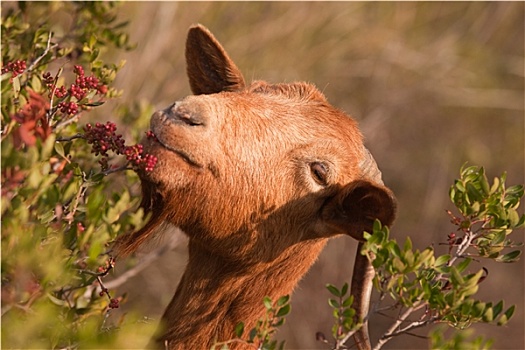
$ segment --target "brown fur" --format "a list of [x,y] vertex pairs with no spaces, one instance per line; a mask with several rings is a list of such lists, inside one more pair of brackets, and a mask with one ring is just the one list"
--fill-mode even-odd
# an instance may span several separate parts
[[[159,225],[167,221],[182,228],[189,237],[189,262],[174,296],[162,318],[164,329],[158,333],[157,346],[162,347],[167,343],[169,349],[208,349],[215,340],[224,341],[234,337],[234,325],[243,320],[248,331],[264,313],[263,296],[270,296],[273,300],[290,293],[318,256],[329,238],[343,233],[361,240],[363,230],[370,229],[374,219],[379,218],[387,225],[394,220],[395,206],[392,193],[382,185],[373,159],[363,166],[368,154],[356,123],[344,113],[331,106],[315,87],[306,83],[272,85],[259,81],[246,86],[240,71],[208,30],[200,25],[189,29],[186,51],[189,81],[194,94],[153,115],[150,127],[159,140],[145,140],[145,148],[160,160],[152,173],[142,174],[143,207],[153,215],[145,228],[120,240],[115,249],[120,256],[134,251],[155,234]],[[317,179],[315,163],[323,163],[324,179]]]

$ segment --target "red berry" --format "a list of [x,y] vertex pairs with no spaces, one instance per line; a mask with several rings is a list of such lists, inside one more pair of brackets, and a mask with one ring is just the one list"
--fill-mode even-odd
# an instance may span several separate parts
[[112,309],[119,308],[119,300],[117,299],[112,298],[110,299],[109,308]]
[[77,231],[80,232],[84,232],[85,230],[85,228],[81,222],[78,222],[77,225]]
[[17,60],[15,61],[9,62],[1,68],[1,74],[7,73],[8,72],[12,72],[12,78],[13,78],[20,74],[24,73],[24,72],[26,68],[26,62],[21,60]]

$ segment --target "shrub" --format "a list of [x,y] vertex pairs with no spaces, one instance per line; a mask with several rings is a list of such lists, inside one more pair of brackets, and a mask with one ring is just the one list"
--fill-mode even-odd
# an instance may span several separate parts
[[[134,230],[145,220],[141,211],[137,211],[137,176],[131,172],[108,175],[120,170],[131,169],[149,171],[155,166],[156,158],[143,153],[141,145],[126,146],[123,135],[118,135],[114,121],[94,122],[92,110],[102,108],[105,102],[120,95],[111,85],[122,64],[105,63],[103,56],[105,49],[130,49],[124,23],[117,23],[115,4],[102,2],[68,3],[19,3],[18,8],[11,7],[2,12],[2,138],[1,142],[2,186],[2,345],[11,348],[28,348],[128,347],[146,343],[147,326],[133,327],[139,318],[132,316],[115,324],[107,320],[111,310],[118,307],[125,296],[115,294],[104,287],[103,278],[111,272],[114,262],[108,254],[109,245],[118,233]],[[119,115],[107,119],[119,120],[123,118],[134,121],[129,115]],[[136,139],[141,135],[129,135]]]

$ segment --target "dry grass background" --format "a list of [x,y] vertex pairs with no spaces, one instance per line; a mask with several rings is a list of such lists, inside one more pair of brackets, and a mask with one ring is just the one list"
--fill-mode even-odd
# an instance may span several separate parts
[[[148,101],[160,109],[190,93],[185,74],[184,43],[188,26],[198,22],[208,26],[222,43],[248,79],[262,79],[274,82],[305,80],[316,84],[334,105],[346,111],[359,121],[370,148],[383,172],[385,183],[393,189],[399,201],[399,215],[392,234],[400,240],[410,235],[418,249],[433,244],[438,248],[452,228],[443,209],[452,208],[446,192],[464,162],[485,166],[490,177],[507,170],[509,184],[524,183],[524,2],[412,3],[284,2],[131,2],[120,5],[122,18],[130,20],[131,38],[139,47],[122,57],[128,61],[116,84],[126,92],[118,104],[130,105]],[[355,245],[349,237],[333,240],[293,295],[292,312],[277,338],[287,340],[287,349],[323,348],[322,344],[315,342],[315,331],[330,333],[332,318],[324,286],[327,282],[339,285],[350,279]],[[489,277],[482,285],[481,297],[519,306],[513,319],[507,327],[481,326],[475,328],[482,334],[495,338],[494,349],[524,349],[524,262],[510,265],[488,265]],[[122,310],[139,310],[146,316],[157,319],[173,294],[185,264],[186,254],[184,244],[180,245],[126,283],[120,290],[129,290],[129,301]],[[414,337],[402,337],[387,344],[386,348],[427,348],[427,341]],[[378,316],[371,319],[373,337],[380,336],[391,320]],[[524,240],[523,231],[516,233],[515,240]]]

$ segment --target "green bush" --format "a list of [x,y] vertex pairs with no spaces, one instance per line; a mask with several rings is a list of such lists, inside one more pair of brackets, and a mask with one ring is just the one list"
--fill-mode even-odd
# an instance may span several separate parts
[[[373,346],[378,350],[394,337],[402,335],[409,335],[418,328],[440,324],[446,324],[456,330],[463,330],[475,323],[486,323],[504,326],[516,311],[514,305],[506,309],[502,300],[496,303],[483,301],[475,298],[482,281],[488,278],[488,269],[484,267],[476,271],[469,269],[471,261],[483,259],[501,263],[510,263],[518,260],[521,250],[511,250],[523,244],[510,241],[509,236],[515,229],[523,228],[525,221],[525,215],[519,216],[517,209],[524,194],[523,185],[505,186],[506,175],[498,176],[490,185],[482,167],[469,166],[461,169],[460,176],[450,189],[450,198],[459,213],[447,212],[456,230],[448,235],[443,245],[447,247],[447,254],[438,255],[434,247],[428,247],[421,251],[413,248],[411,240],[408,236],[402,246],[389,237],[389,229],[376,222],[372,233],[365,233],[366,241],[361,252],[369,258],[375,270],[374,287],[379,293],[377,300],[372,303],[368,317],[375,313],[381,314],[395,309],[397,315],[391,325]],[[330,293],[340,299],[328,299],[337,320],[332,331],[334,340],[333,345],[322,334],[320,338],[334,349],[344,349],[348,340],[362,324],[362,320],[355,320],[355,311],[351,308],[352,296],[347,296],[348,287],[345,283],[341,290],[331,285],[326,286]],[[450,339],[444,339],[447,328],[439,327],[432,330],[429,337],[431,349],[443,349],[490,348],[491,342],[480,337],[469,339],[461,332],[455,332]]]
[[[105,102],[120,95],[111,85],[122,64],[106,63],[103,58],[104,50],[111,48],[130,49],[124,23],[116,23],[116,8],[113,3],[99,2],[73,3],[21,3],[3,11],[1,32],[2,36],[2,138],[1,142],[2,196],[2,348],[73,348],[112,347],[124,348],[146,343],[147,327],[137,325],[138,318],[132,315],[119,323],[106,321],[111,310],[118,307],[123,298],[104,288],[103,279],[111,270],[114,263],[108,254],[109,245],[118,233],[129,232],[142,225],[144,218],[141,210],[136,210],[138,201],[137,188],[138,177],[131,172],[108,175],[119,170],[138,168],[147,171],[155,162],[136,145],[126,147],[123,137],[117,134],[115,122],[98,123],[90,118],[92,109],[102,108]],[[112,120],[133,119],[128,115],[107,117]],[[128,135],[136,140],[141,135]]]

